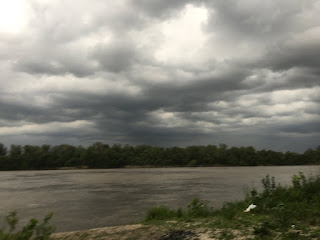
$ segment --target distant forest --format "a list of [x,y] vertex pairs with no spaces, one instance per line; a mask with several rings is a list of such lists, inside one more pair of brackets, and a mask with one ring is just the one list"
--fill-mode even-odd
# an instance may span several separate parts
[[90,168],[119,168],[129,166],[148,166],[152,167],[171,166],[251,166],[294,165],[320,164],[320,145],[315,149],[309,149],[303,153],[287,152],[278,152],[270,150],[257,150],[252,147],[229,147],[225,144],[204,146],[172,147],[160,147],[144,145],[132,146],[115,144],[111,146],[100,142],[98,142],[86,148],[81,146],[74,146],[65,144],[53,146],[47,145],[37,146],[27,145],[23,146],[19,145],[11,145],[9,150],[0,142],[0,170],[23,170],[46,169],[57,169],[65,167]]

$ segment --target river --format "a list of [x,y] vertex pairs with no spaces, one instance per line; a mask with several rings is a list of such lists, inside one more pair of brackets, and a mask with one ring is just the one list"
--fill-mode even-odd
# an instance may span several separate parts
[[59,170],[37,171],[0,171],[0,221],[2,226],[4,216],[11,210],[17,210],[22,224],[26,223],[32,216],[40,219],[50,212],[54,212],[54,217],[51,222],[57,227],[57,231],[68,231],[134,223],[142,219],[148,207],[164,204],[173,207],[185,206],[195,197],[209,201],[211,206],[220,207],[224,201],[233,201],[243,198],[245,190],[254,187],[261,188],[261,179],[268,174],[276,177],[276,181],[282,184],[289,184],[292,175],[300,171],[308,175],[317,175],[320,171],[320,166],[279,166],[275,167],[238,167],[160,168],[88,170]]

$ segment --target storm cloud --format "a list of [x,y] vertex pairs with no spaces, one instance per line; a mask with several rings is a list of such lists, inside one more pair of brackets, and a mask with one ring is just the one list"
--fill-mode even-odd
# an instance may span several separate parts
[[0,142],[7,144],[59,144],[63,143],[88,145],[97,141],[126,144],[147,144],[167,146],[178,146],[225,143],[229,145],[246,146],[285,151],[289,150],[302,151],[320,145],[320,1],[315,0],[309,1],[290,0],[261,2],[253,0],[175,1],[155,1],[136,0],[102,1],[91,0],[65,1],[13,0],[3,4],[0,14]]

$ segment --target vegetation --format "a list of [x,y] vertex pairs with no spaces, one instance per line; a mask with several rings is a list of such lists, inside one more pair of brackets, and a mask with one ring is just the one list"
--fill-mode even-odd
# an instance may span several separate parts
[[77,147],[65,144],[61,145],[53,146],[48,145],[36,146],[27,145],[23,146],[19,145],[11,145],[9,151],[4,145],[0,143],[0,170],[22,170],[45,169],[55,169],[65,167],[109,168],[116,168],[128,166],[219,166],[244,166],[293,165],[320,164],[320,146],[315,149],[309,149],[302,154],[291,152],[282,153],[269,150],[256,150],[252,147],[234,147],[228,148],[226,144],[202,146],[191,146],[183,148],[177,147],[171,147],[167,148],[144,145],[133,146],[116,144],[111,146],[98,142],[86,148],[79,146]]
[[[214,209],[206,202],[196,198],[184,208],[172,209],[165,206],[152,207],[148,210],[142,225],[136,225],[107,228],[51,235],[55,228],[47,223],[53,215],[51,214],[45,217],[40,225],[36,219],[31,219],[28,224],[19,231],[15,231],[18,220],[15,212],[11,212],[6,218],[8,230],[0,230],[0,240],[46,240],[50,238],[58,240],[91,239],[108,239],[112,240],[121,239],[141,240],[154,239],[160,240],[177,239],[200,239],[205,234],[205,239],[218,239],[222,240],[235,239],[257,240],[262,239],[269,240],[273,239],[294,240],[320,239],[320,176],[306,178],[302,172],[292,177],[292,184],[288,186],[282,186],[276,182],[275,178],[268,175],[262,179],[263,190],[259,192],[254,189],[247,192],[245,199],[241,201],[225,203],[221,209]],[[243,212],[251,203],[258,206],[247,212]]]
[[48,224],[50,219],[52,218],[53,214],[50,214],[45,217],[41,223],[37,220],[33,218],[34,219],[31,219],[27,225],[23,227],[20,231],[15,231],[18,220],[16,211],[13,211],[8,214],[5,219],[9,229],[8,231],[5,231],[5,229],[0,229],[0,240],[35,240],[46,240],[50,239],[50,235],[54,232],[55,228],[54,226]]
[[182,208],[178,208],[177,210],[171,209],[165,206],[159,206],[148,209],[145,219],[146,222],[154,220],[158,220],[179,219],[190,219],[207,217],[212,216],[214,212],[212,208],[210,208],[206,202],[201,201],[197,198],[196,198],[192,200],[192,202],[187,206],[187,210],[185,211],[184,212]]
[[[219,210],[214,210],[208,206],[208,204],[197,199],[195,199],[187,206],[186,210],[179,209],[175,210],[164,207],[155,207],[148,210],[144,222],[148,224],[152,224],[172,226],[173,221],[176,228],[181,229],[203,228],[208,230],[215,239],[234,239],[241,236],[245,239],[320,239],[320,230],[319,226],[320,222],[320,176],[307,178],[302,173],[292,176],[292,186],[282,186],[276,182],[273,177],[267,176],[261,181],[264,187],[263,191],[259,193],[254,189],[247,193],[246,198],[242,201],[227,203]],[[249,212],[244,212],[248,205],[255,203],[258,206]]]

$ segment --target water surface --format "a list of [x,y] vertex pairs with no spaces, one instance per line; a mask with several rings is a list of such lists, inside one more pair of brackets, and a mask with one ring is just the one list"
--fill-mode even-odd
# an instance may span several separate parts
[[9,171],[0,172],[0,222],[9,210],[17,209],[23,224],[31,217],[41,218],[50,212],[54,212],[53,222],[57,227],[57,231],[66,231],[86,229],[99,227],[134,223],[142,219],[148,207],[163,204],[172,207],[186,206],[194,197],[207,200],[215,207],[220,207],[223,202],[241,199],[244,195],[244,190],[253,187],[260,187],[260,180],[267,174],[275,176],[277,181],[287,185],[292,175],[302,171],[307,175],[319,173],[320,166],[278,166],[276,167],[221,167],[199,168],[154,168],[132,169],[80,170],[34,171]]

